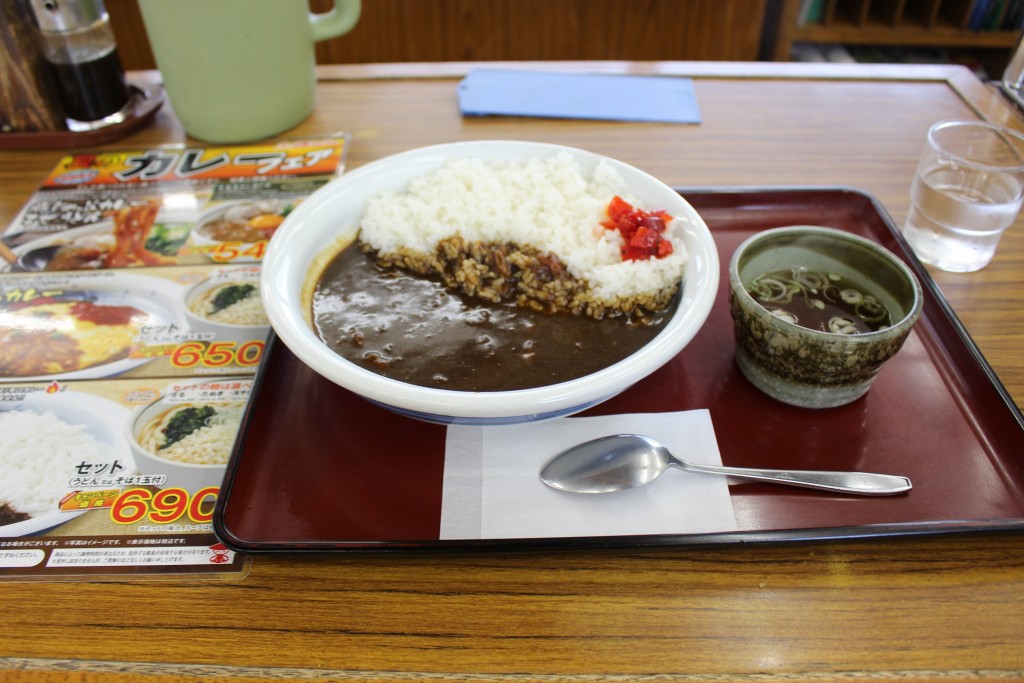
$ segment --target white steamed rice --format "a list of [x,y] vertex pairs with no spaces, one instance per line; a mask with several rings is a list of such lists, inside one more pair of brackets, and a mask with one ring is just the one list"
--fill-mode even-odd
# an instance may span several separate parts
[[[559,256],[572,275],[588,283],[595,298],[609,300],[664,291],[680,281],[687,258],[686,246],[670,224],[666,234],[673,247],[672,255],[640,261],[621,261],[620,250],[622,239],[617,231],[604,229],[599,223],[607,218],[605,209],[616,194],[637,207],[636,201],[628,192],[621,176],[605,159],[598,163],[591,178],[584,177],[574,159],[564,151],[546,159],[510,160],[453,159],[437,170],[414,179],[404,193],[389,191],[371,198],[362,217],[360,240],[382,255],[398,254],[403,248],[424,254],[433,253],[439,242],[458,233],[467,241],[494,244],[519,243]],[[650,210],[663,207],[638,207]]]
[[82,425],[69,423],[50,412],[38,412],[32,409],[0,410],[0,466],[4,474],[0,477],[0,504],[6,503],[9,508],[33,517],[56,511],[60,499],[69,492],[68,480],[76,475],[76,466],[80,463],[106,463],[112,461],[110,449],[105,447]]

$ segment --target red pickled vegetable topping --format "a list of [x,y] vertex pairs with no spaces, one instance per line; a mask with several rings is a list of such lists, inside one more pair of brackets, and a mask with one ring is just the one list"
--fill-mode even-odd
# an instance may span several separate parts
[[673,217],[662,210],[655,210],[650,212],[636,208],[616,195],[605,209],[609,219],[600,224],[607,229],[619,230],[624,242],[621,251],[621,260],[646,260],[650,258],[664,258],[673,252],[672,243],[662,236]]

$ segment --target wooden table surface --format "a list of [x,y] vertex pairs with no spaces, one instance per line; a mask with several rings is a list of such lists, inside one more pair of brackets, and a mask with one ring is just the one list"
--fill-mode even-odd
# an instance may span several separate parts
[[[1024,540],[1017,534],[703,548],[420,556],[256,556],[245,578],[214,580],[0,582],[0,680],[109,681],[259,680],[274,678],[393,681],[418,680],[824,680],[837,679],[968,680],[1024,677]],[[457,140],[503,138],[563,143],[611,156],[644,169],[672,186],[849,185],[877,196],[899,225],[908,211],[908,190],[927,127],[941,118],[983,118],[1024,130],[1024,119],[994,90],[961,68],[679,63],[548,64],[551,69],[693,76],[703,118],[700,126],[459,116],[455,87],[467,64],[322,67],[316,112],[289,136],[351,132],[349,168],[414,147]],[[1020,222],[1007,232],[993,264],[976,274],[934,274],[937,282],[1018,405],[1024,404],[1024,229]],[[6,225],[60,157],[60,151],[0,151],[0,224]],[[187,140],[167,106],[153,125],[109,147],[143,146]]]

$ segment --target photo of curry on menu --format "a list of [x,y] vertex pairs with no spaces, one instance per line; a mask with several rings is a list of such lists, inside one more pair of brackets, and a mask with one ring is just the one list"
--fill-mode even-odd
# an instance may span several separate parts
[[[8,474],[0,484],[0,575],[82,571],[78,553],[85,547],[97,551],[83,565],[88,573],[131,564],[194,564],[202,570],[225,560],[208,520],[270,330],[259,292],[260,264],[270,239],[291,211],[311,193],[343,172],[348,138],[339,136],[224,148],[165,147],[68,155],[56,166],[0,237],[0,465]],[[155,545],[195,548],[195,552],[130,554]]]

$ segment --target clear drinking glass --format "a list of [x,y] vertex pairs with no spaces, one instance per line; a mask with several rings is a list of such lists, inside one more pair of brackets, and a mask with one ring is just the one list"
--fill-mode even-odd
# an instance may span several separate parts
[[955,272],[971,272],[985,267],[993,257],[1003,232],[1014,222],[1021,206],[1024,187],[1024,135],[989,123],[950,121],[935,124],[930,128],[911,189],[911,209],[903,230],[904,235],[921,260],[940,269]]

